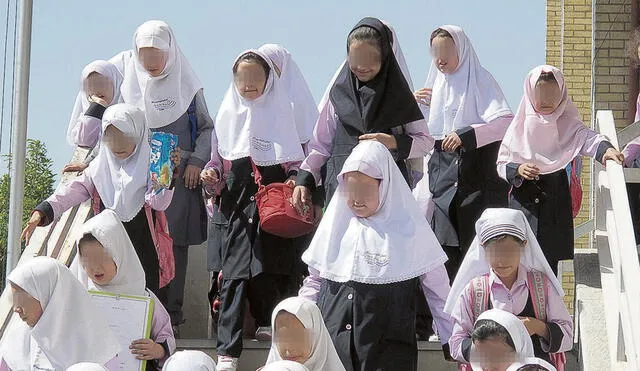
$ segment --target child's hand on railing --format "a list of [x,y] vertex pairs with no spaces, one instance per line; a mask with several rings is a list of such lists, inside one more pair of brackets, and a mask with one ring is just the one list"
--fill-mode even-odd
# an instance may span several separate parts
[[21,235],[21,239],[28,245],[31,237],[34,231],[40,224],[42,219],[42,214],[38,211],[34,211],[31,217],[23,231]]
[[614,148],[608,148],[604,155],[603,154],[602,163],[606,165],[606,161],[608,160],[612,160],[621,165],[623,165],[622,164],[624,160],[624,155],[620,152]]
[[70,172],[77,172],[79,173],[85,170],[88,166],[89,165],[84,163],[78,162],[74,163],[70,163],[66,165],[63,169],[63,173]]

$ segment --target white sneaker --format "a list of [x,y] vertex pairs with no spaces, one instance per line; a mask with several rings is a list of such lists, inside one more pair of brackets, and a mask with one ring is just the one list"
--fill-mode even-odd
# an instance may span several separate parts
[[258,328],[255,335],[255,339],[259,341],[263,341],[268,342],[272,341],[272,327],[268,326],[270,327],[258,327]]
[[228,356],[218,356],[218,363],[216,367],[216,371],[237,371],[239,359]]
[[429,340],[429,342],[441,343],[440,342],[440,338],[438,334],[434,334],[430,336],[428,340]]

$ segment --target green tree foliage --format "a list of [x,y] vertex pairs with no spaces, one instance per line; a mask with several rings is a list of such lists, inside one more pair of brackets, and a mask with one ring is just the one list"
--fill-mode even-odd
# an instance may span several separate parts
[[[25,175],[25,193],[23,202],[22,225],[26,224],[32,212],[37,205],[52,194],[54,190],[55,176],[52,170],[53,162],[47,155],[47,150],[45,144],[39,140],[27,139],[27,147]],[[6,263],[6,255],[8,232],[9,200],[10,190],[10,178],[9,174],[4,174],[0,179],[0,290],[4,289],[4,283]],[[6,156],[5,160],[10,168],[11,161],[10,156]]]

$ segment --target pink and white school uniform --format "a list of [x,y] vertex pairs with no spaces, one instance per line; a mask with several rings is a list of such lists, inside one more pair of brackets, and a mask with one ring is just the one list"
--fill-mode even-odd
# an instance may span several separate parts
[[166,360],[175,352],[176,343],[172,328],[169,314],[156,295],[146,288],[145,272],[136,253],[135,249],[121,221],[113,210],[105,210],[92,218],[83,225],[77,243],[85,234],[90,234],[96,238],[112,258],[117,268],[115,277],[108,285],[99,285],[94,283],[81,265],[79,253],[71,264],[71,269],[86,290],[105,292],[122,295],[129,295],[151,297],[154,303],[151,331],[151,339],[165,348],[165,358],[148,363],[148,367],[154,367],[160,370]]
[[8,278],[9,282],[19,287],[40,302],[43,312],[37,323],[32,327],[21,321],[17,314],[13,316],[0,345],[0,371],[28,371],[32,370],[65,371],[68,367],[81,362],[91,362],[103,365],[110,371],[120,370],[116,357],[119,352],[124,351],[119,344],[116,337],[109,328],[106,321],[93,304],[88,294],[69,269],[55,259],[43,256],[34,258],[13,270]]
[[[613,147],[607,138],[590,129],[583,124],[579,111],[569,96],[562,71],[552,66],[543,65],[535,68],[529,72],[524,82],[524,93],[517,112],[503,139],[497,161],[498,174],[511,184],[509,207],[521,210],[525,215],[553,271],[557,272],[559,260],[573,259],[574,249],[572,203],[566,167],[576,156],[590,156],[601,162],[606,151]],[[562,93],[562,100],[554,112],[547,115],[539,113],[535,110],[534,94],[537,83],[542,73],[552,73]],[[518,173],[518,167],[525,163],[532,163],[539,168],[540,174],[535,180],[525,180]]]
[[[538,336],[532,336],[535,356],[550,361],[550,353],[568,352],[573,346],[573,322],[563,302],[564,291],[545,258],[535,236],[522,211],[511,209],[490,208],[485,211],[475,225],[476,235],[464,260],[453,284],[445,306],[445,312],[450,314],[454,321],[453,333],[449,342],[452,356],[459,361],[467,364],[470,360],[469,352],[472,345],[470,336],[477,318],[477,312],[493,308],[506,311],[518,316],[534,317],[543,320],[538,316],[544,316],[550,335],[549,342]],[[527,242],[521,257],[516,281],[509,290],[489,266],[483,243],[501,235],[510,235]],[[530,279],[533,271],[541,277],[545,292],[544,311],[536,316],[536,297],[531,297],[534,282]],[[475,285],[481,285],[482,289]]]
[[112,125],[136,141],[136,149],[126,160],[121,160],[113,154],[106,144],[101,145],[99,154],[84,172],[67,183],[60,183],[54,194],[35,208],[43,215],[40,226],[48,225],[61,216],[66,210],[98,196],[101,205],[93,205],[99,210],[100,206],[114,210],[125,227],[145,270],[147,286],[151,291],[159,290],[159,263],[155,245],[151,236],[145,206],[157,211],[166,210],[172,200],[174,190],[164,190],[156,194],[152,188],[149,167],[151,149],[148,142],[148,133],[143,112],[129,104],[118,104],[107,108],[102,121],[102,132]]

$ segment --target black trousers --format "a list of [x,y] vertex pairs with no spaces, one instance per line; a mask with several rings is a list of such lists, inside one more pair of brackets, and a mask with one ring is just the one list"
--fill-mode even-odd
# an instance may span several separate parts
[[220,308],[217,332],[217,354],[239,358],[243,348],[243,331],[245,312],[245,300],[248,299],[250,311],[258,326],[270,326],[272,312],[276,305],[291,294],[289,290],[282,289],[290,287],[291,276],[262,273],[248,280],[238,279],[223,279],[222,286],[220,293],[222,303]]
[[170,316],[172,325],[178,325],[184,322],[182,308],[184,301],[184,291],[186,279],[188,260],[188,254],[189,246],[182,246],[173,244],[173,250],[175,262],[175,278],[162,290],[166,296],[166,301],[165,306]]

